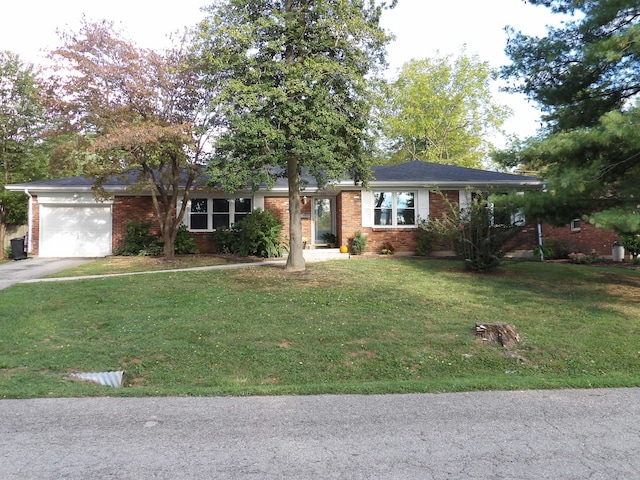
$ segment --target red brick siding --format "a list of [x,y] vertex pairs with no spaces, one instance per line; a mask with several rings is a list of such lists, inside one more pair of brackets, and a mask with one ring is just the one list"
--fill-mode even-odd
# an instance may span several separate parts
[[[335,199],[336,217],[336,232],[340,246],[348,243],[357,230],[368,236],[367,253],[377,253],[384,242],[390,242],[397,252],[415,252],[416,229],[378,228],[362,228],[361,191],[341,191]],[[585,253],[595,250],[598,255],[606,256],[611,255],[611,244],[620,238],[611,231],[600,230],[583,221],[580,232],[571,232],[569,226],[559,227],[542,225],[544,239],[554,238],[561,239],[575,246],[575,250]],[[158,227],[153,215],[153,208],[150,197],[141,196],[115,197],[113,208],[113,248],[117,248],[126,232],[126,223],[133,221],[152,220],[152,229],[158,234]],[[436,218],[446,214],[448,208],[441,194],[452,204],[459,203],[459,192],[455,190],[429,193],[430,216]],[[264,207],[279,216],[284,223],[283,238],[289,238],[289,214],[287,197],[265,197]],[[533,250],[538,242],[536,224],[526,226],[514,242],[514,249],[523,250]],[[38,198],[33,196],[32,239],[33,253],[37,255],[39,247],[39,224],[40,220]],[[303,236],[311,239],[311,229],[312,201],[310,197],[306,204],[302,204],[303,224]],[[213,251],[212,235],[203,232],[193,234],[202,253],[208,253]]]
[[543,242],[552,239],[559,239],[568,243],[576,253],[591,253],[593,249],[598,256],[612,256],[612,244],[620,239],[618,235],[611,231],[598,229],[587,222],[582,221],[580,231],[571,231],[570,226],[557,227],[544,224],[542,228],[543,236]]
[[159,234],[159,227],[154,215],[152,200],[150,196],[118,196],[114,198],[112,210],[112,249],[116,249],[121,246],[123,240],[126,234],[126,225],[131,222],[142,222],[151,220],[151,233],[155,234]]
[[451,213],[447,202],[453,205],[458,205],[460,202],[459,190],[447,190],[439,192],[429,191],[429,218],[441,218]]
[[350,239],[354,236],[355,232],[359,230],[366,233],[362,226],[362,218],[361,195],[361,191],[343,191],[337,196],[336,203],[336,218],[338,243],[341,245],[348,245]]
[[31,254],[35,255],[39,255],[40,219],[40,207],[37,196],[32,196],[32,218],[31,233],[30,231],[31,238],[28,239],[29,244],[32,248]]
[[399,229],[395,228],[373,227],[362,227],[362,200],[360,191],[344,191],[339,194],[337,200],[337,214],[338,224],[337,228],[339,243],[347,245],[358,230],[367,236],[367,244],[365,253],[378,253],[384,243],[389,242],[397,253],[411,253],[415,251],[416,245],[416,232],[414,228]]

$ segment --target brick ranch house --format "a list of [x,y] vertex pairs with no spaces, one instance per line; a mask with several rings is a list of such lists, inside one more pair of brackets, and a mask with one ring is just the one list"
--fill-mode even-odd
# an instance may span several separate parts
[[[346,244],[357,230],[368,236],[367,252],[378,252],[383,243],[390,242],[398,254],[415,252],[417,227],[421,219],[441,216],[445,211],[442,194],[451,202],[463,206],[471,201],[471,191],[483,190],[500,191],[522,191],[542,188],[542,180],[531,177],[416,161],[403,164],[373,167],[374,178],[367,189],[354,185],[353,181],[335,182],[319,190],[311,177],[302,194],[302,212],[303,234],[307,239],[307,248],[327,247],[326,233],[335,234],[338,245]],[[98,257],[110,255],[121,244],[127,223],[153,219],[150,195],[134,190],[123,181],[113,179],[103,185],[112,198],[107,201],[95,201],[92,191],[92,179],[79,176],[5,186],[8,190],[26,193],[29,197],[28,251],[42,257]],[[271,190],[245,191],[230,195],[212,188],[200,187],[193,191],[184,223],[197,240],[201,253],[212,252],[212,232],[218,228],[228,227],[254,209],[269,209],[281,218],[285,225],[284,236],[288,237],[288,196],[286,179],[280,179]],[[531,251],[538,242],[538,230],[536,224],[524,228],[517,248]],[[597,241],[609,247],[614,239],[606,237]]]

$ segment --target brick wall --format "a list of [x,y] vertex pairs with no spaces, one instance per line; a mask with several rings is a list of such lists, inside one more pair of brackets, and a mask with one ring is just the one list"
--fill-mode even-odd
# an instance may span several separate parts
[[359,230],[366,234],[366,229],[362,229],[362,218],[361,195],[360,191],[343,191],[337,196],[336,203],[337,236],[339,245],[348,245],[350,239],[354,237],[355,232]]
[[339,244],[349,245],[350,241],[358,230],[368,237],[365,253],[378,253],[383,245],[388,242],[392,245],[396,253],[414,253],[416,248],[416,230],[412,228],[362,227],[362,202],[360,191],[342,191],[336,199],[338,224],[337,229]]
[[[357,230],[368,236],[366,253],[378,253],[384,242],[390,242],[397,253],[411,253],[415,251],[416,243],[416,229],[405,229],[378,227],[362,228],[361,191],[341,191],[335,199],[336,217],[336,231],[339,245],[348,245]],[[574,246],[576,252],[590,253],[594,249],[599,256],[611,256],[611,244],[620,238],[612,232],[597,229],[592,225],[582,221],[580,232],[572,232],[569,226],[559,227],[543,225],[543,239],[560,239]],[[153,214],[153,208],[150,197],[141,196],[115,197],[113,208],[113,248],[117,248],[125,235],[127,222],[152,220],[152,231],[159,233]],[[438,193],[429,191],[430,216],[436,218],[445,214],[449,210],[442,195],[452,204],[459,203],[459,193],[456,189]],[[264,208],[271,211],[281,218],[284,224],[283,238],[289,238],[289,197],[265,197]],[[537,245],[537,225],[532,224],[526,226],[513,243],[514,249],[532,251]],[[306,204],[302,204],[302,220],[303,236],[311,239],[312,198],[309,198]],[[33,196],[33,223],[32,238],[34,254],[38,254],[39,238],[39,211],[37,197]],[[194,233],[201,253],[209,253],[213,251],[212,236],[208,233]]]
[[429,191],[429,214],[430,218],[441,218],[451,212],[447,202],[453,205],[458,205],[460,202],[459,190],[445,190],[440,192]]
[[32,248],[31,252],[34,256],[39,254],[40,232],[40,207],[37,196],[32,196],[32,215],[31,236],[28,240],[29,244]]
[[126,234],[126,224],[132,222],[138,222],[151,221],[151,233],[159,235],[159,227],[153,213],[154,211],[151,197],[147,196],[115,196],[112,209],[113,213],[112,222],[112,249],[116,249],[121,246],[123,240]]
[[542,228],[543,236],[543,241],[547,241],[551,239],[558,239],[568,244],[571,250],[577,253],[591,253],[593,249],[598,256],[612,256],[612,244],[620,239],[618,235],[611,231],[598,229],[587,222],[582,221],[580,227],[580,231],[572,231],[569,225],[558,227],[544,224]]
[[[264,209],[272,212],[282,220],[283,224],[283,232],[282,234],[283,240],[287,240],[290,236],[289,223],[289,197],[265,197],[264,202]],[[311,197],[307,197],[306,203],[301,203],[301,213],[302,217],[301,221],[302,225],[302,236],[308,238],[308,246],[312,243],[311,217],[312,213],[312,206],[313,202]]]

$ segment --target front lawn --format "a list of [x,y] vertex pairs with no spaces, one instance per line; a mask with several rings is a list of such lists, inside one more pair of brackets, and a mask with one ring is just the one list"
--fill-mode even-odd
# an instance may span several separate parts
[[[513,263],[490,275],[469,274],[455,261],[389,258],[341,260],[308,265],[306,273],[286,274],[281,266],[260,266],[230,270],[196,271],[17,285],[0,291],[0,398],[103,395],[212,395],[425,392],[544,388],[640,386],[640,272],[609,267],[528,263]],[[509,350],[474,336],[475,322],[513,322],[523,341]],[[125,388],[117,389],[74,382],[69,377],[72,372],[103,372],[123,369],[125,373]]]

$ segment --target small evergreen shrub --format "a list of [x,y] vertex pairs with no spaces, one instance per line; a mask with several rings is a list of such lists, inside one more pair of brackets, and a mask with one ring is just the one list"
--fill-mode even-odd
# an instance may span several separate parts
[[351,245],[351,253],[355,255],[361,255],[366,250],[367,236],[363,235],[361,231],[356,231],[352,240]]

